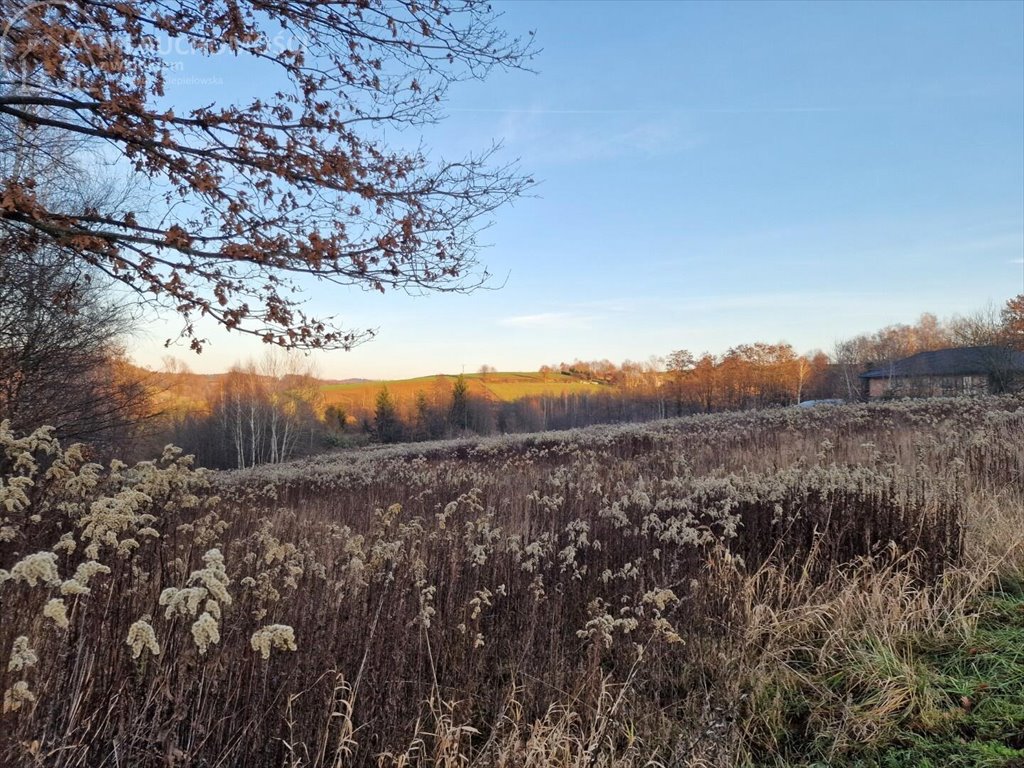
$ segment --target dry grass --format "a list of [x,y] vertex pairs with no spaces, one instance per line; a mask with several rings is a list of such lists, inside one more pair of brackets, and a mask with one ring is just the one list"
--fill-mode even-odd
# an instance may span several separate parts
[[[774,755],[815,753],[828,762],[891,737],[894,728],[937,712],[918,652],[922,641],[970,636],[978,592],[1022,572],[1024,402],[1003,398],[709,416],[638,426],[377,449],[255,471],[205,477],[174,455],[133,469],[98,467],[42,436],[21,439],[2,430],[0,541],[0,659],[8,659],[19,637],[38,659],[16,670],[0,664],[0,684],[12,700],[0,727],[0,764],[16,766],[559,766],[581,768],[771,763]],[[68,625],[60,627],[54,599],[64,602]]]

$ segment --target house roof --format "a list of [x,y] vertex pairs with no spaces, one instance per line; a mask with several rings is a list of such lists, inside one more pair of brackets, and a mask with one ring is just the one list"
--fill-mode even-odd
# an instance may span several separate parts
[[946,349],[919,353],[873,370],[861,374],[860,378],[870,379],[904,377],[987,374],[996,370],[1024,372],[1024,353],[996,346],[978,346]]

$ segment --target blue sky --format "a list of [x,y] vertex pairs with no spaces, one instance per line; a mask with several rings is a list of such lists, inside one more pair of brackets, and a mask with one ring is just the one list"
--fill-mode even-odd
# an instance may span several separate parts
[[[496,213],[481,258],[501,289],[468,295],[384,296],[316,284],[306,285],[310,311],[336,315],[349,326],[379,328],[377,339],[354,350],[314,356],[321,376],[382,378],[477,370],[484,363],[502,370],[527,370],[573,358],[645,359],[679,348],[720,352],[740,342],[788,340],[800,351],[830,350],[837,339],[896,322],[912,322],[924,310],[943,315],[969,312],[1024,291],[1024,3],[726,3],[496,2],[511,32],[535,31],[542,51],[533,63],[538,73],[497,73],[485,83],[465,83],[450,91],[446,120],[423,137],[435,153],[452,158],[502,140],[503,153],[540,181],[534,196]],[[170,318],[149,323],[131,352],[143,364],[158,365],[162,354],[174,354],[198,371],[217,371],[262,351],[262,345],[210,328],[211,346],[200,356],[161,343],[176,327]],[[168,96],[183,103],[238,99],[253,80],[238,61],[185,56]]]

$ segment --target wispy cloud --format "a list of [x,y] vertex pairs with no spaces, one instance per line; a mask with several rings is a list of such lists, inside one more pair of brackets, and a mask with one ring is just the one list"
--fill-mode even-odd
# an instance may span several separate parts
[[555,330],[576,329],[589,329],[596,318],[591,315],[586,315],[574,312],[545,312],[533,314],[512,316],[499,320],[499,325],[512,328]]
[[648,297],[636,297],[622,296],[620,297],[606,297],[583,301],[575,301],[568,305],[576,309],[595,310],[605,313],[617,313],[630,312],[643,307]]
[[[1024,230],[977,226],[939,230],[939,225],[929,222],[917,222],[905,227],[889,227],[885,221],[852,219],[829,230],[814,226],[762,229],[718,236],[697,241],[682,241],[673,248],[677,255],[649,262],[651,268],[672,268],[719,263],[727,259],[742,259],[752,251],[772,250],[774,263],[792,268],[820,268],[825,259],[850,263],[855,261],[889,264],[896,260],[900,263],[916,260],[932,262],[940,257],[949,259],[971,257],[990,262],[1010,259],[1024,250]],[[1008,263],[1022,263],[1018,257]]]
[[698,145],[699,138],[685,116],[678,114],[649,112],[641,110],[601,111],[577,110],[547,110],[535,109],[495,111],[502,116],[495,134],[501,136],[507,146],[529,162],[561,165],[630,156],[657,156],[688,150]]
[[745,114],[828,113],[850,111],[846,108],[818,106],[782,106],[778,107],[695,107],[669,108],[665,107],[647,108],[608,109],[604,108],[551,108],[539,107],[517,108],[456,108],[447,110],[452,113],[490,113],[540,115],[632,115],[699,114]]
[[1014,231],[1010,232],[1002,232],[974,238],[967,238],[946,244],[945,252],[959,254],[981,253],[1011,249],[1019,249],[1024,247],[1024,232]]
[[723,319],[733,314],[755,313],[759,316],[776,313],[804,316],[816,313],[848,313],[883,312],[893,306],[893,297],[883,292],[876,293],[845,291],[825,291],[818,289],[809,289],[804,291],[682,296],[670,300],[653,298],[648,302],[649,310],[658,307],[666,316],[685,317],[697,315],[709,318]]

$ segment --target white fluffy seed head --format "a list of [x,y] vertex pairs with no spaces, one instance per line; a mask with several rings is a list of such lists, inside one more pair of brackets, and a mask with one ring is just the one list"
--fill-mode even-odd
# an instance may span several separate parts
[[10,572],[10,578],[25,581],[29,586],[34,587],[40,582],[50,586],[58,586],[61,582],[57,567],[57,555],[49,551],[41,551],[24,557],[19,562],[15,563]]
[[161,650],[156,638],[154,631],[148,620],[148,617],[143,617],[130,626],[126,642],[131,647],[133,658],[138,658],[144,649],[148,649],[151,654],[155,656],[160,655]]
[[192,625],[191,630],[194,639],[199,650],[200,654],[205,654],[209,645],[219,643],[220,639],[219,628],[217,622],[211,614],[204,611]]
[[69,625],[69,621],[63,599],[55,598],[49,600],[44,607],[43,612],[43,616],[52,620],[61,629],[68,629]]
[[258,651],[264,660],[269,660],[272,647],[279,650],[297,651],[295,640],[294,631],[291,626],[279,624],[263,626],[253,634],[250,640],[250,644],[254,651]]
[[38,656],[29,645],[28,637],[24,636],[18,636],[14,641],[9,661],[7,667],[8,671],[20,671],[28,667],[35,665],[38,660]]

